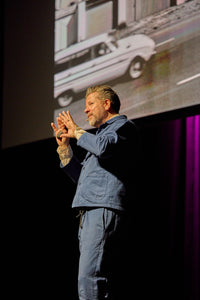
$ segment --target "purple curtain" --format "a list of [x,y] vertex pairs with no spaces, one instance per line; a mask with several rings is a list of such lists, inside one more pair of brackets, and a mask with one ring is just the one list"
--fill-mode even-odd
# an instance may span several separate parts
[[184,222],[185,226],[184,235],[184,280],[185,278],[184,286],[186,290],[187,299],[196,300],[200,298],[199,291],[199,286],[200,278],[199,274],[200,260],[200,191],[199,193],[200,180],[200,115],[197,115],[186,118],[186,153],[185,176],[185,210]]
[[[164,251],[165,245],[168,249],[167,266],[160,269],[160,274],[164,275],[166,269],[166,288],[169,292],[168,298],[172,299],[199,300],[200,296],[199,285],[200,287],[200,243],[200,115],[196,115],[159,123],[159,126],[154,126],[150,136],[153,144],[152,148],[156,158],[158,158],[153,160],[151,171],[159,167],[158,175],[154,174],[150,180],[150,186],[154,181],[158,184],[150,194],[155,195],[156,188],[160,185],[160,191],[158,191],[158,204],[155,208],[157,215],[161,214],[162,220],[158,222],[161,229],[160,236],[163,236],[163,248],[160,250]],[[157,145],[152,138],[157,135]],[[165,227],[166,229],[166,234],[163,233]],[[148,174],[150,179],[152,174]],[[152,220],[148,221],[151,225]]]
[[[144,241],[149,245],[143,245],[144,251],[142,258],[146,256],[146,265],[150,267],[145,269],[145,273],[149,269],[149,280],[152,284],[153,293],[157,293],[157,299],[174,299],[195,300],[200,299],[199,287],[200,277],[199,271],[200,255],[200,194],[199,194],[200,182],[200,114],[195,116],[185,117],[173,120],[158,121],[141,124],[142,142],[142,164],[141,169],[142,177],[140,191],[142,194],[141,210],[143,215],[142,239],[145,235]],[[151,270],[156,269],[157,276],[151,277]],[[159,296],[164,290],[166,295]]]

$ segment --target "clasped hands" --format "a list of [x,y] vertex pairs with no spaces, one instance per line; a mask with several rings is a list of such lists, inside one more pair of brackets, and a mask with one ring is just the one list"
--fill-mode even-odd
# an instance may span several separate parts
[[[64,146],[69,145],[69,142],[70,138],[75,138],[75,130],[77,126],[73,120],[72,116],[70,115],[69,111],[65,112],[64,110],[62,113],[59,113],[59,117],[57,117],[57,119],[58,129],[54,123],[51,123],[51,127],[52,127],[55,133],[57,142],[59,146]],[[59,133],[63,132],[62,133],[62,134]],[[59,138],[58,136],[59,134]]]

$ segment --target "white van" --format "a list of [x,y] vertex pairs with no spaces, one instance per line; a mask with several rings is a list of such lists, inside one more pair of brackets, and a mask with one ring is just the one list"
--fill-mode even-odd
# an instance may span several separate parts
[[139,77],[143,71],[144,63],[150,59],[155,52],[155,44],[152,39],[142,34],[135,35],[116,40],[113,35],[106,34],[102,34],[73,45],[55,54],[56,73],[54,77],[54,96],[57,100],[59,105],[63,107],[69,105],[73,100],[73,95],[86,89],[88,86],[100,84],[113,80],[127,73],[134,79]]

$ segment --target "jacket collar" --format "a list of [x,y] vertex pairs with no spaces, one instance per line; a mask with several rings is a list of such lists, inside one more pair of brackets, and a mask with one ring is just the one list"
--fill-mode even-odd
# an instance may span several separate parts
[[116,120],[123,119],[127,120],[127,117],[124,115],[117,114],[115,115],[104,123],[100,125],[97,131],[98,134],[102,129],[115,122]]

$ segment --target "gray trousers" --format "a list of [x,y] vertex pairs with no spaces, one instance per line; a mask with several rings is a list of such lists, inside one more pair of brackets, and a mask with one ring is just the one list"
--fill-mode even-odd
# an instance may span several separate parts
[[78,292],[80,300],[91,300],[112,299],[112,292],[111,283],[113,275],[113,264],[117,264],[118,251],[120,244],[122,232],[124,215],[123,213],[105,208],[95,208],[86,210],[82,216],[80,221],[79,232],[79,244],[80,254],[78,280]]

